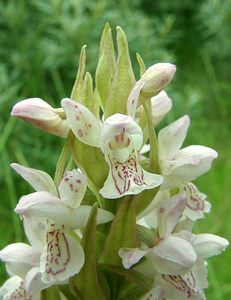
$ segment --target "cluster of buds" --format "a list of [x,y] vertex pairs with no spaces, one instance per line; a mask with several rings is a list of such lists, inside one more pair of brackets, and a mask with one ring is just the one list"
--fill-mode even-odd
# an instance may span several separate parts
[[159,131],[157,136],[155,128],[172,108],[172,101],[163,89],[172,79],[176,70],[175,65],[168,63],[155,64],[146,70],[143,60],[137,55],[140,71],[140,79],[136,81],[131,64],[126,37],[122,29],[117,26],[117,55],[115,55],[110,25],[106,24],[101,37],[99,56],[94,85],[91,74],[85,71],[86,57],[85,46],[82,48],[76,80],[70,98],[61,99],[61,108],[53,108],[41,98],[31,98],[19,102],[13,107],[11,115],[22,119],[49,133],[54,134],[66,140],[57,164],[54,180],[45,172],[14,163],[10,166],[32,186],[35,192],[21,197],[14,211],[21,216],[28,242],[10,244],[0,251],[0,258],[5,264],[10,277],[0,289],[0,298],[6,300],[18,299],[23,300],[34,299],[95,299],[99,300],[116,299],[144,299],[162,300],[166,299],[185,300],[205,299],[204,289],[208,287],[206,264],[206,259],[222,252],[228,245],[228,240],[212,234],[194,234],[192,231],[194,223],[210,211],[211,205],[192,182],[210,169],[212,162],[217,156],[217,152],[205,146],[195,145],[182,148],[190,122],[189,116],[185,115]]

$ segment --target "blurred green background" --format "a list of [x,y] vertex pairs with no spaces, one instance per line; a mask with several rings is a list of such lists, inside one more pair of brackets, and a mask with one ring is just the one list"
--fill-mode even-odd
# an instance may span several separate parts
[[[201,232],[209,232],[221,235],[229,239],[231,234],[230,201],[231,175],[230,139],[231,119],[231,7],[230,0],[206,0],[202,1],[192,0],[123,0],[118,1],[96,0],[42,0],[0,1],[0,161],[0,249],[11,242],[24,240],[19,218],[12,212],[20,196],[31,191],[27,184],[12,172],[9,165],[12,161],[48,171],[52,176],[63,141],[40,131],[19,120],[9,119],[11,108],[17,101],[31,97],[39,97],[58,107],[61,98],[70,95],[78,62],[78,55],[83,44],[87,44],[87,68],[94,74],[97,60],[99,38],[105,22],[109,21],[115,32],[115,25],[121,25],[126,32],[130,47],[131,56],[135,70],[139,74],[134,54],[139,51],[147,66],[160,61],[168,61],[177,64],[177,72],[173,81],[167,89],[173,100],[174,108],[165,121],[166,123],[187,113],[192,120],[186,144],[202,144],[216,149],[220,154],[211,171],[197,180],[200,190],[207,194],[213,206],[212,212],[203,220],[198,222],[196,229]],[[229,249],[222,255],[208,261],[210,287],[207,291],[207,298],[213,300],[231,299],[231,271],[230,266],[231,252]],[[0,285],[6,277],[3,264],[0,265]]]

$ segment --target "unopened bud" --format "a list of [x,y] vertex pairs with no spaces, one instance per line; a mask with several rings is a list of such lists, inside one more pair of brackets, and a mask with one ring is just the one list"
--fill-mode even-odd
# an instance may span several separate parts
[[18,117],[22,119],[43,130],[55,135],[62,137],[67,137],[69,130],[66,120],[61,118],[61,114],[40,98],[30,98],[16,103],[12,110],[11,115],[12,116]]
[[141,91],[141,95],[145,97],[149,98],[158,94],[172,79],[174,75],[176,70],[176,66],[172,64],[168,63],[157,63],[148,68],[141,78],[141,79],[144,83],[144,85]]
[[151,99],[152,114],[153,122],[154,126],[156,126],[172,108],[172,102],[171,100],[165,91],[161,91],[160,93],[153,97]]

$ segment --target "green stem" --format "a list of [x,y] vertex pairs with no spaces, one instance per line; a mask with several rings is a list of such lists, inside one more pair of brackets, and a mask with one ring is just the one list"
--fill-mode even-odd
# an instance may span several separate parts
[[154,172],[158,174],[160,173],[159,161],[158,154],[158,145],[157,138],[155,133],[154,126],[152,120],[152,118],[150,106],[150,101],[146,99],[147,100],[142,101],[147,121],[148,128],[149,134],[150,149],[149,166],[150,171]]

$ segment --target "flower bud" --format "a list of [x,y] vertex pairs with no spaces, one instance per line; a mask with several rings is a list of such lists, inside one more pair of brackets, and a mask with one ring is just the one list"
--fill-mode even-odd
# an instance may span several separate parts
[[141,78],[141,79],[144,83],[144,85],[141,91],[141,95],[145,97],[149,98],[158,94],[172,79],[174,75],[176,70],[176,66],[172,64],[168,63],[157,63],[148,68]]
[[46,102],[39,98],[31,98],[19,102],[15,104],[11,112],[11,116],[15,116],[20,118],[26,121],[43,130],[55,135],[62,137],[67,137],[69,130],[66,120],[61,118],[60,114]]
[[155,96],[151,98],[152,116],[153,120],[153,124],[156,126],[172,108],[172,102],[165,91],[161,91],[160,93]]

